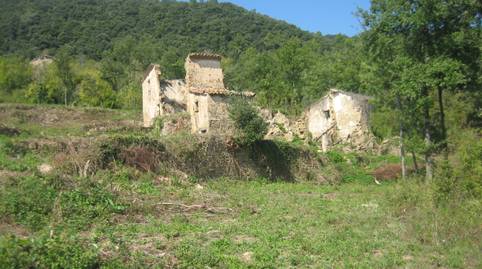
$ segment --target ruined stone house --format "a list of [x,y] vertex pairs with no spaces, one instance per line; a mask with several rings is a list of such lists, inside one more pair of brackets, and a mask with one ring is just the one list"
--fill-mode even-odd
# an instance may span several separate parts
[[152,126],[156,117],[178,112],[185,112],[189,113],[191,122],[191,132],[203,134],[215,131],[218,134],[223,134],[229,132],[231,128],[227,109],[230,97],[236,95],[248,97],[254,96],[254,93],[248,92],[235,92],[227,90],[224,84],[224,77],[221,65],[221,56],[209,53],[192,53],[187,56],[185,63],[186,75],[184,80],[180,79],[176,80],[165,80],[161,79],[161,71],[159,65],[151,65],[146,71],[142,85],[143,93],[143,111],[144,127]]
[[[200,134],[213,133],[220,135],[232,133],[232,125],[228,115],[228,106],[230,97],[237,95],[252,97],[255,93],[247,92],[235,92],[227,90],[224,84],[224,79],[220,55],[208,53],[192,53],[187,56],[185,63],[186,74],[185,79],[168,80],[161,79],[161,69],[159,65],[150,65],[145,74],[142,85],[143,93],[143,110],[144,126],[151,127],[156,117],[182,112],[187,113],[189,117],[191,132]],[[270,110],[260,109],[260,113],[269,125],[267,139],[282,139],[290,141],[296,137],[303,139],[310,137],[314,141],[319,143],[324,152],[336,145],[347,145],[356,150],[364,150],[373,146],[373,136],[370,131],[368,119],[370,107],[368,102],[369,97],[363,95],[332,89],[328,94],[307,109],[301,118],[291,120],[279,112],[274,114]]]
[[320,142],[323,151],[327,151],[335,145],[340,144],[348,145],[357,150],[363,150],[372,147],[373,140],[373,136],[369,128],[369,115],[370,107],[368,102],[370,97],[364,95],[341,91],[342,90],[331,89],[327,95],[317,102],[312,105],[307,111],[306,116],[307,129],[313,140]]

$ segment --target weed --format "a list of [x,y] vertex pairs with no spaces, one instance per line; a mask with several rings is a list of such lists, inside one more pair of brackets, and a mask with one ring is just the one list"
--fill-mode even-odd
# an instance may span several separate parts
[[49,221],[56,195],[57,194],[54,188],[48,185],[43,178],[32,176],[28,176],[9,181],[6,186],[0,190],[0,211],[2,216],[8,216],[13,217],[16,222],[23,224],[35,230],[38,230],[44,227]]
[[52,237],[48,235],[42,235],[33,239],[29,240],[7,235],[8,236],[0,236],[0,267],[3,268],[99,268],[98,254],[91,248],[87,248],[83,246],[79,238],[64,235]]

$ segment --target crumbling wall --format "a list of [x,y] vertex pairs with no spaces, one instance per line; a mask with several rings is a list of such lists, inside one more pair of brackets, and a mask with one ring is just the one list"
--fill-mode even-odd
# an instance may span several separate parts
[[337,138],[339,142],[347,145],[346,149],[357,150],[371,150],[375,145],[375,139],[369,128],[369,113],[370,111],[369,98],[363,95],[352,93],[340,92],[342,91],[334,92],[332,91],[334,95],[333,100],[333,111],[334,111],[337,124]]
[[201,133],[201,134],[209,132],[209,110],[208,112],[209,104],[209,95],[205,94],[189,93],[188,95],[187,110],[191,117],[191,132],[194,133]]
[[161,92],[161,98],[162,108],[161,114],[166,115],[186,111],[187,105],[187,91],[186,86],[184,80],[179,79],[177,80],[163,80],[160,82]]
[[369,129],[369,110],[368,97],[363,95],[353,93],[349,93],[337,90],[330,90],[329,94],[310,107],[307,114],[307,128],[314,141],[320,141],[323,151],[329,150],[334,144],[347,144],[352,146],[356,149],[362,149],[368,147],[373,137]]
[[332,143],[334,135],[336,131],[336,123],[334,115],[334,111],[332,109],[332,101],[331,96],[326,96],[318,102],[312,105],[309,109],[307,117],[307,127],[308,131],[311,135],[312,139],[321,143],[322,150],[326,151]]
[[185,63],[186,77],[186,83],[190,88],[203,89],[214,89],[225,90],[223,79],[223,72],[221,66],[220,59],[216,58],[205,58],[194,56],[189,56]]
[[161,107],[160,92],[160,67],[157,65],[151,65],[148,69],[146,73],[142,84],[143,96],[143,123],[144,127],[149,127],[153,125],[155,118],[161,115],[162,111]]
[[229,97],[221,95],[213,95],[205,94],[189,93],[188,98],[188,104],[187,108],[188,112],[191,116],[191,126],[192,124],[191,133],[205,134],[213,131],[215,134],[222,135],[229,134],[232,130],[232,124],[228,115]]
[[229,105],[229,96],[219,95],[210,95],[208,99],[208,103],[209,123],[210,132],[214,132],[219,135],[225,135],[232,134],[233,130],[233,123],[229,117],[229,113],[228,109]]

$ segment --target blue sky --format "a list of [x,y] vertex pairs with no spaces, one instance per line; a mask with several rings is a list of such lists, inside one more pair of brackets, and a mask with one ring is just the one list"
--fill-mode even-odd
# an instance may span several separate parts
[[364,9],[369,8],[369,0],[223,0],[219,2],[231,2],[250,10],[254,9],[259,13],[267,15],[274,18],[284,20],[301,28],[312,32],[320,32],[323,34],[336,34],[340,33],[352,36],[357,34],[362,30],[359,21],[354,14],[359,6]]

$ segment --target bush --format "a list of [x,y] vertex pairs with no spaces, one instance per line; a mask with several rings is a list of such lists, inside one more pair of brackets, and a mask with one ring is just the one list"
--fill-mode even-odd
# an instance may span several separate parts
[[98,254],[93,251],[84,247],[77,238],[65,236],[50,237],[49,235],[45,234],[41,236],[30,240],[18,238],[14,236],[0,236],[0,268],[99,268]]
[[95,221],[97,222],[110,216],[114,213],[121,213],[126,207],[119,202],[117,196],[109,191],[105,190],[103,186],[96,182],[85,179],[81,186],[69,191],[61,193],[59,196],[60,203],[62,211],[61,215],[64,223],[68,223],[70,227],[73,227],[81,229]]
[[444,161],[439,164],[436,172],[437,200],[442,201],[451,198],[458,200],[460,200],[473,197],[479,199],[482,197],[482,166],[481,162],[482,158],[482,143],[477,133],[470,131],[461,131],[459,135],[460,137],[455,146],[454,159],[458,161],[449,162]]
[[31,68],[29,63],[27,59],[15,56],[0,56],[0,92],[12,93],[13,91],[25,88],[29,84],[31,80]]
[[247,101],[243,99],[235,99],[231,104],[229,108],[229,118],[233,121],[237,131],[235,135],[235,139],[238,144],[248,145],[263,139],[267,132],[268,125],[259,115],[257,110]]
[[12,217],[17,222],[28,226],[33,229],[40,229],[45,226],[48,222],[53,206],[56,195],[56,191],[40,177],[30,176],[18,180],[18,181],[7,183],[0,193],[0,215]]

